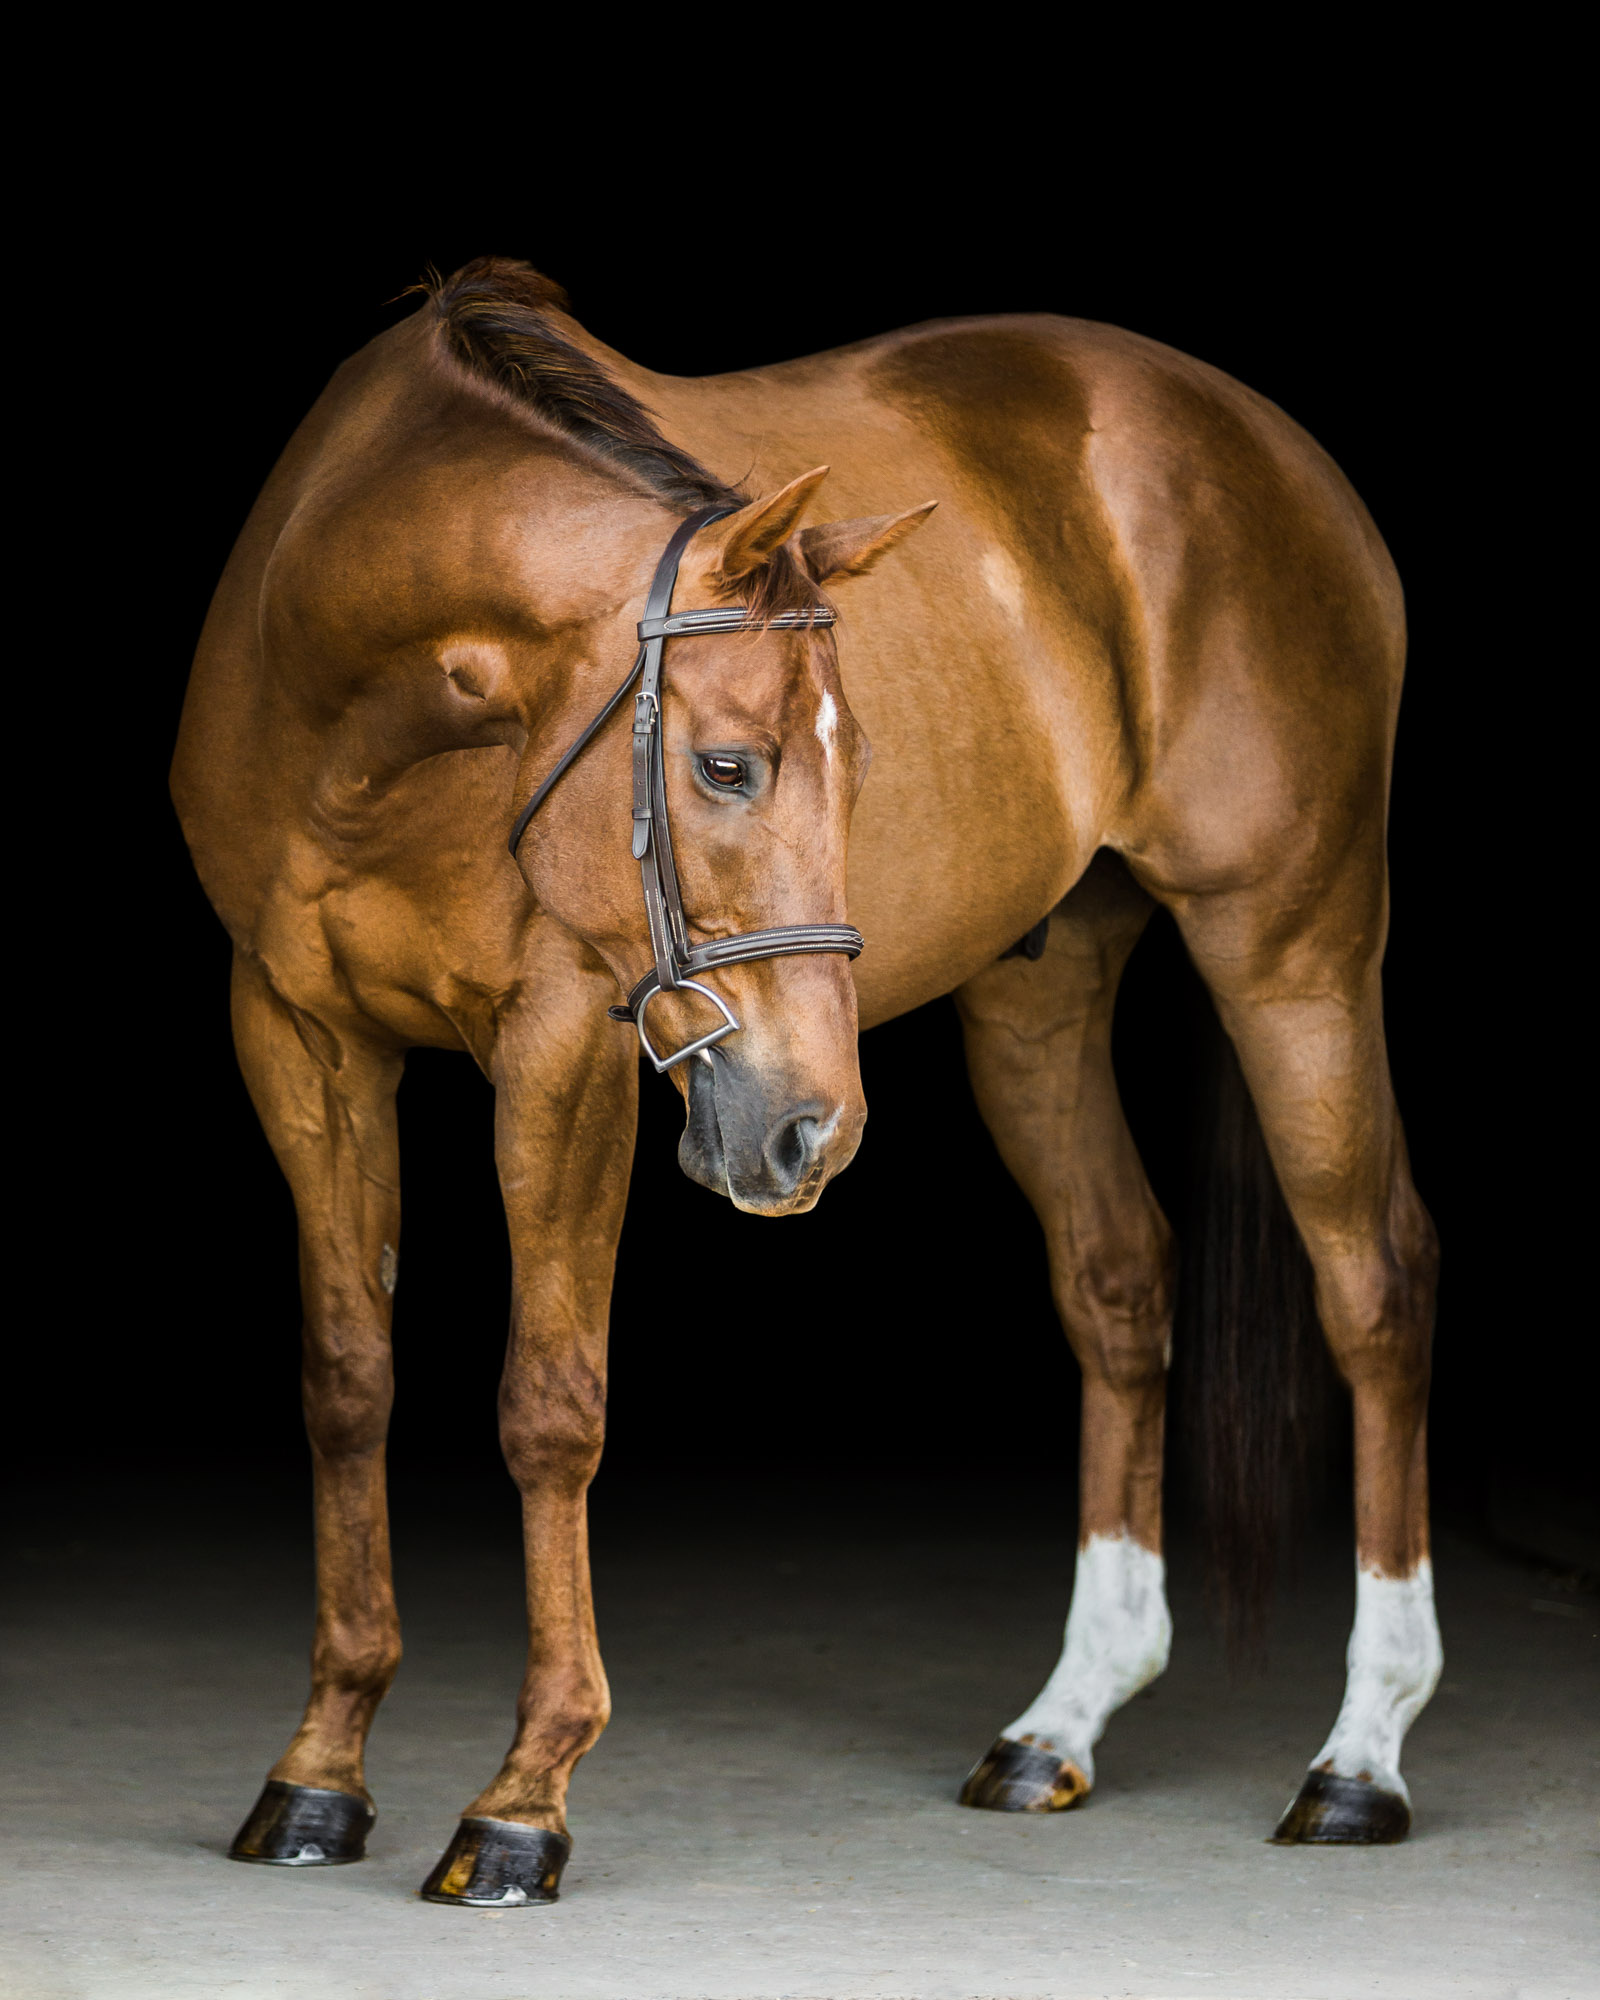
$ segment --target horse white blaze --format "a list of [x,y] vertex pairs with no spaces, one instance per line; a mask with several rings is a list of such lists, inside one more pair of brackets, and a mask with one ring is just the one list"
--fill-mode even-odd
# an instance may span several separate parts
[[1062,1656],[1034,1704],[1002,1732],[1013,1741],[1029,1738],[1075,1765],[1092,1784],[1094,1774],[1093,1749],[1113,1712],[1163,1670],[1168,1662],[1172,1627],[1165,1596],[1163,1559],[1129,1537],[1096,1535],[1079,1550]]
[[1409,1578],[1391,1578],[1358,1567],[1356,1612],[1347,1653],[1347,1680],[1344,1700],[1332,1732],[1312,1766],[1348,1778],[1369,1781],[1409,1801],[1409,1793],[1399,1770],[1400,1749],[1407,1730],[1431,1695],[1442,1671],[1443,1655],[1434,1606],[1431,1564],[1425,1560]]
[[815,733],[822,746],[826,758],[831,762],[838,721],[838,711],[831,691],[824,690],[815,723]]

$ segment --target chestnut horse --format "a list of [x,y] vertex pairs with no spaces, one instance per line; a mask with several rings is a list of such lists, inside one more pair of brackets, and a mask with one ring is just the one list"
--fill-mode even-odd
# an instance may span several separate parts
[[[659,377],[606,349],[569,316],[560,289],[523,264],[483,259],[427,290],[420,310],[347,361],[296,434],[244,528],[204,628],[184,713],[172,788],[200,877],[234,942],[233,1019],[243,1074],[297,1204],[304,1311],[304,1403],[315,1469],[318,1605],[308,1708],[233,1849],[243,1859],[301,1864],[358,1859],[372,1814],[363,1741],[401,1655],[389,1560],[384,1461],[400,1227],[395,1094],[408,1046],[467,1050],[490,1079],[515,1278],[500,1431],[524,1512],[530,1647],[513,1743],[427,1884],[436,1901],[500,1905],[553,1900],[565,1854],[568,1779],[609,1714],[587,1578],[586,1492],[601,1451],[609,1296],[634,1142],[639,1048],[608,1011],[653,962],[630,837],[630,733],[621,715],[600,730],[508,853],[512,822],[617,684],[662,547],[692,512],[727,508],[687,542],[673,608],[746,605],[760,630],[669,638],[662,714],[675,854],[691,936],[704,942],[780,924],[858,924],[866,952],[767,959],[705,974],[741,1029],[670,1073],[686,1102],[683,1170],[757,1215],[802,1212],[853,1156],[864,1124],[857,1030],[954,992],[979,1109],[1046,1231],[1055,1301],[1083,1375],[1080,1552],[1060,1664],[966,1779],[966,1805],[1049,1812],[1086,1796],[1105,1723],[1168,1659],[1160,1494],[1174,1258],[1120,1109],[1109,1052],[1118,977],[1154,906],[1171,910],[1232,1042],[1314,1276],[1320,1324],[1354,1400],[1357,1579],[1345,1701],[1276,1837],[1319,1842],[1392,1841],[1410,1825],[1399,1747],[1441,1670],[1429,1565],[1423,1433],[1437,1253],[1392,1098],[1381,1010],[1387,788],[1404,650],[1401,589],[1376,529],[1339,470],[1279,409],[1207,366],[1115,328],[1044,316],[935,322],[819,357],[702,380]],[[651,1036],[680,1048],[714,1024],[703,997],[669,990],[651,1007]],[[781,616],[823,606],[842,598],[840,628]],[[801,526],[827,470],[830,522]]]

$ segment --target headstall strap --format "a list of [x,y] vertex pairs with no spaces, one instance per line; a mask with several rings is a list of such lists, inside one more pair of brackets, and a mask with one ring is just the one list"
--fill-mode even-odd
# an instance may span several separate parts
[[[508,845],[514,855],[527,826],[554,786],[604,725],[637,679],[632,736],[632,853],[639,863],[654,966],[630,991],[625,1005],[608,1008],[610,1017],[635,1024],[643,1050],[660,1073],[737,1032],[741,1025],[718,994],[691,975],[727,965],[796,954],[839,953],[855,959],[865,943],[855,927],[840,924],[784,925],[691,946],[673,854],[665,784],[662,678],[665,641],[674,636],[726,634],[759,629],[804,629],[833,625],[835,615],[826,609],[780,614],[767,621],[752,619],[744,606],[671,613],[671,601],[683,552],[699,529],[737,510],[713,506],[690,515],[675,531],[658,562],[638,631],[641,648],[624,681],[563,755],[516,818]],[[658,991],[688,988],[710,1000],[724,1018],[715,1029],[665,1058],[657,1055],[643,1021],[648,1004]]]

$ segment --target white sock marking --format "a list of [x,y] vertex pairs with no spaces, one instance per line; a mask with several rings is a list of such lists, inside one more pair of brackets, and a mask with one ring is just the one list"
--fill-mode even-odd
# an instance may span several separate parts
[[824,690],[815,725],[815,733],[824,750],[825,757],[831,761],[838,720],[838,712],[831,691]]
[[1171,1622],[1165,1598],[1163,1560],[1128,1536],[1092,1536],[1079,1552],[1062,1656],[1039,1696],[1026,1712],[1002,1732],[1014,1741],[1026,1736],[1075,1764],[1092,1783],[1094,1775],[1093,1749],[1113,1712],[1165,1668],[1170,1652]]
[[1368,1780],[1410,1802],[1398,1765],[1404,1735],[1436,1687],[1444,1661],[1434,1607],[1431,1564],[1424,1560],[1410,1578],[1392,1579],[1358,1567],[1356,1612],[1347,1652],[1347,1685],[1338,1720],[1312,1768],[1327,1766],[1340,1776]]

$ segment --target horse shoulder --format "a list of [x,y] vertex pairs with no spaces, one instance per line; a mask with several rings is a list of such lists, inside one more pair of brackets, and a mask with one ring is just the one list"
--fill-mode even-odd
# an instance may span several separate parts
[[416,470],[410,440],[426,432],[426,382],[419,383],[400,328],[373,343],[341,368],[291,441],[246,522],[215,594],[191,673],[171,776],[172,795],[203,886],[239,951],[256,964],[285,1005],[337,1034],[341,1024],[405,1044],[483,1047],[498,998],[514,983],[527,894],[499,841],[486,834],[503,820],[516,756],[501,743],[470,745],[457,754],[382,755],[385,726],[361,715],[363,601],[398,595],[408,554],[385,529],[396,477]]
[[191,666],[170,775],[172,798],[204,887],[227,927],[236,937],[249,928],[254,907],[266,893],[274,866],[273,803],[294,773],[285,769],[299,746],[285,738],[270,682],[265,637],[278,584],[275,565],[284,537],[310,497],[329,481],[391,409],[405,371],[397,328],[343,363],[295,431],[250,510],[214,593]]

